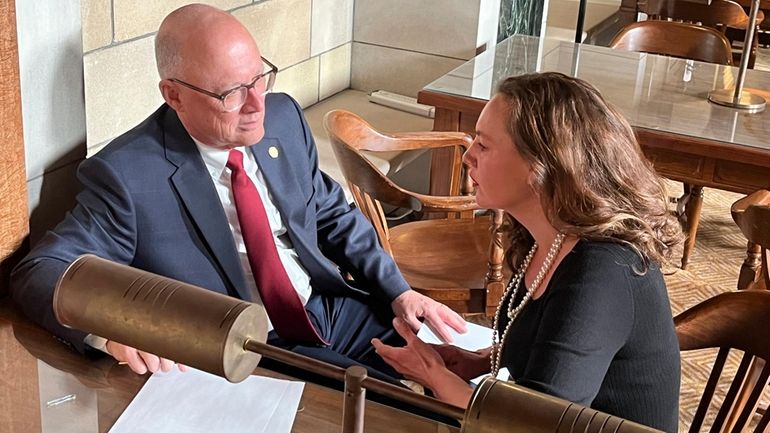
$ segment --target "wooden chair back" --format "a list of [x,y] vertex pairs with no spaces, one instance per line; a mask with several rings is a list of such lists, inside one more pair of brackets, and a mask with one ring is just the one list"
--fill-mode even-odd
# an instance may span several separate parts
[[[443,197],[434,197],[409,191],[395,184],[368,159],[364,155],[362,151],[380,152],[403,151],[449,147],[469,148],[473,138],[464,133],[456,132],[438,132],[387,134],[380,133],[359,116],[344,110],[333,110],[325,115],[324,122],[333,150],[356,204],[368,219],[372,222],[384,248],[391,253],[388,228],[381,203],[419,212],[442,211],[452,210],[468,212],[478,208],[474,198],[469,194],[465,200],[449,200]],[[452,177],[462,178],[463,192],[469,193],[472,187],[467,175],[458,168]]]
[[655,14],[661,18],[668,19],[701,25],[717,29],[724,33],[727,27],[742,29],[746,29],[749,17],[741,5],[731,0],[712,0],[711,4],[707,5],[701,4],[695,2],[682,0],[674,0],[676,1],[661,2],[661,9]]
[[[761,191],[736,202],[732,207],[733,215],[741,230],[750,242],[756,243],[763,250],[760,276],[748,290],[724,293],[703,302],[675,317],[675,323],[681,350],[691,350],[709,348],[720,348],[689,431],[693,433],[700,431],[712,401],[731,349],[736,349],[743,352],[737,371],[733,377],[722,404],[718,409],[711,428],[711,432],[726,431],[733,433],[742,432],[752,417],[770,377],[770,340],[760,325],[770,316],[770,294],[768,282],[767,249],[770,245],[770,191]],[[770,421],[770,411],[766,411],[757,424],[754,432],[765,432]]]
[[[726,36],[734,51],[733,56],[733,63],[738,63],[741,57],[742,49],[741,44],[745,36],[745,32],[749,24],[749,16],[741,5],[731,0],[712,0],[710,5],[701,4],[687,0],[674,0],[661,3],[655,18],[677,21],[710,27],[716,29]],[[749,55],[749,67],[753,69],[759,39],[755,36]],[[758,26],[764,19],[764,12],[760,10],[755,25]]]
[[[410,285],[415,289],[449,306],[460,313],[475,313],[494,314],[504,289],[503,260],[504,251],[502,235],[499,231],[503,218],[502,211],[494,210],[491,218],[474,218],[478,206],[472,191],[472,182],[459,165],[451,176],[462,185],[463,196],[433,196],[406,190],[388,179],[362,152],[385,152],[454,147],[463,151],[471,145],[472,139],[468,134],[456,132],[426,132],[391,134],[380,133],[355,114],[342,110],[333,110],[325,115],[324,122],[333,150],[356,204],[373,225],[384,249],[392,255]],[[406,223],[389,230],[381,203],[427,213],[448,215],[442,219],[437,218]],[[457,214],[462,218],[453,218]]]
[[[718,409],[712,425],[711,432],[720,432],[728,418],[735,417],[734,426],[730,429],[730,433],[741,433],[749,421],[770,377],[770,366],[764,362],[770,358],[770,342],[760,324],[770,316],[770,292],[754,290],[724,293],[698,304],[674,318],[681,351],[711,348],[719,349],[689,431],[693,433],[700,431],[713,399],[731,349],[736,349],[745,352],[722,403]],[[751,372],[754,361],[759,361],[756,371],[757,376],[747,391],[748,399],[736,415],[731,413],[738,397]],[[764,432],[770,420],[770,412],[766,412],[756,427],[755,432]]]
[[664,21],[650,20],[630,24],[622,29],[611,42],[610,47],[624,50],[671,56],[705,62],[728,65],[732,64],[731,45],[723,34],[711,28],[692,24]]

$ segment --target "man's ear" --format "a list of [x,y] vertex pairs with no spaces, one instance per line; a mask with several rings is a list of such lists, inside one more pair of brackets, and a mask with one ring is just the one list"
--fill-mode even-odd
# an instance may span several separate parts
[[161,94],[168,105],[173,109],[178,112],[183,110],[183,105],[179,97],[178,88],[170,80],[166,79],[162,79],[159,83],[159,87]]

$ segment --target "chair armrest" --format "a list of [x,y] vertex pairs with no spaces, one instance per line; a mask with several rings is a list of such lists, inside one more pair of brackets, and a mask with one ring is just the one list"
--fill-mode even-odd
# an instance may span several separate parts
[[741,217],[748,207],[755,205],[765,206],[770,205],[770,191],[764,190],[759,190],[734,202],[731,207],[731,213],[734,221],[740,226]]
[[422,211],[429,212],[456,212],[471,211],[481,209],[478,204],[474,195],[462,196],[436,196],[411,193],[413,197],[422,203]]
[[431,148],[439,148],[455,146],[459,146],[467,150],[473,142],[472,137],[466,133],[458,132],[444,132],[437,131],[433,132],[413,132],[389,134],[388,137],[394,141],[389,144],[392,150],[411,150]]

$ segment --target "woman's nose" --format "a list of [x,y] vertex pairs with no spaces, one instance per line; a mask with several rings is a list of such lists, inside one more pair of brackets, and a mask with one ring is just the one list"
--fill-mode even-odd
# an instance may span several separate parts
[[462,160],[463,164],[468,165],[472,165],[474,157],[473,159],[472,153],[475,147],[475,143],[473,143],[464,153],[462,157]]

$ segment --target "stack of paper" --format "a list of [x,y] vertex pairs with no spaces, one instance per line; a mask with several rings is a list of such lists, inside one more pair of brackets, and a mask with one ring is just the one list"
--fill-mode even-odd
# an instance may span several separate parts
[[162,433],[166,432],[205,433],[225,433],[238,432],[261,433],[290,433],[305,383],[253,376],[237,384],[231,383],[222,378],[193,369],[183,373],[174,368],[171,372],[153,374],[112,428],[109,433]]

